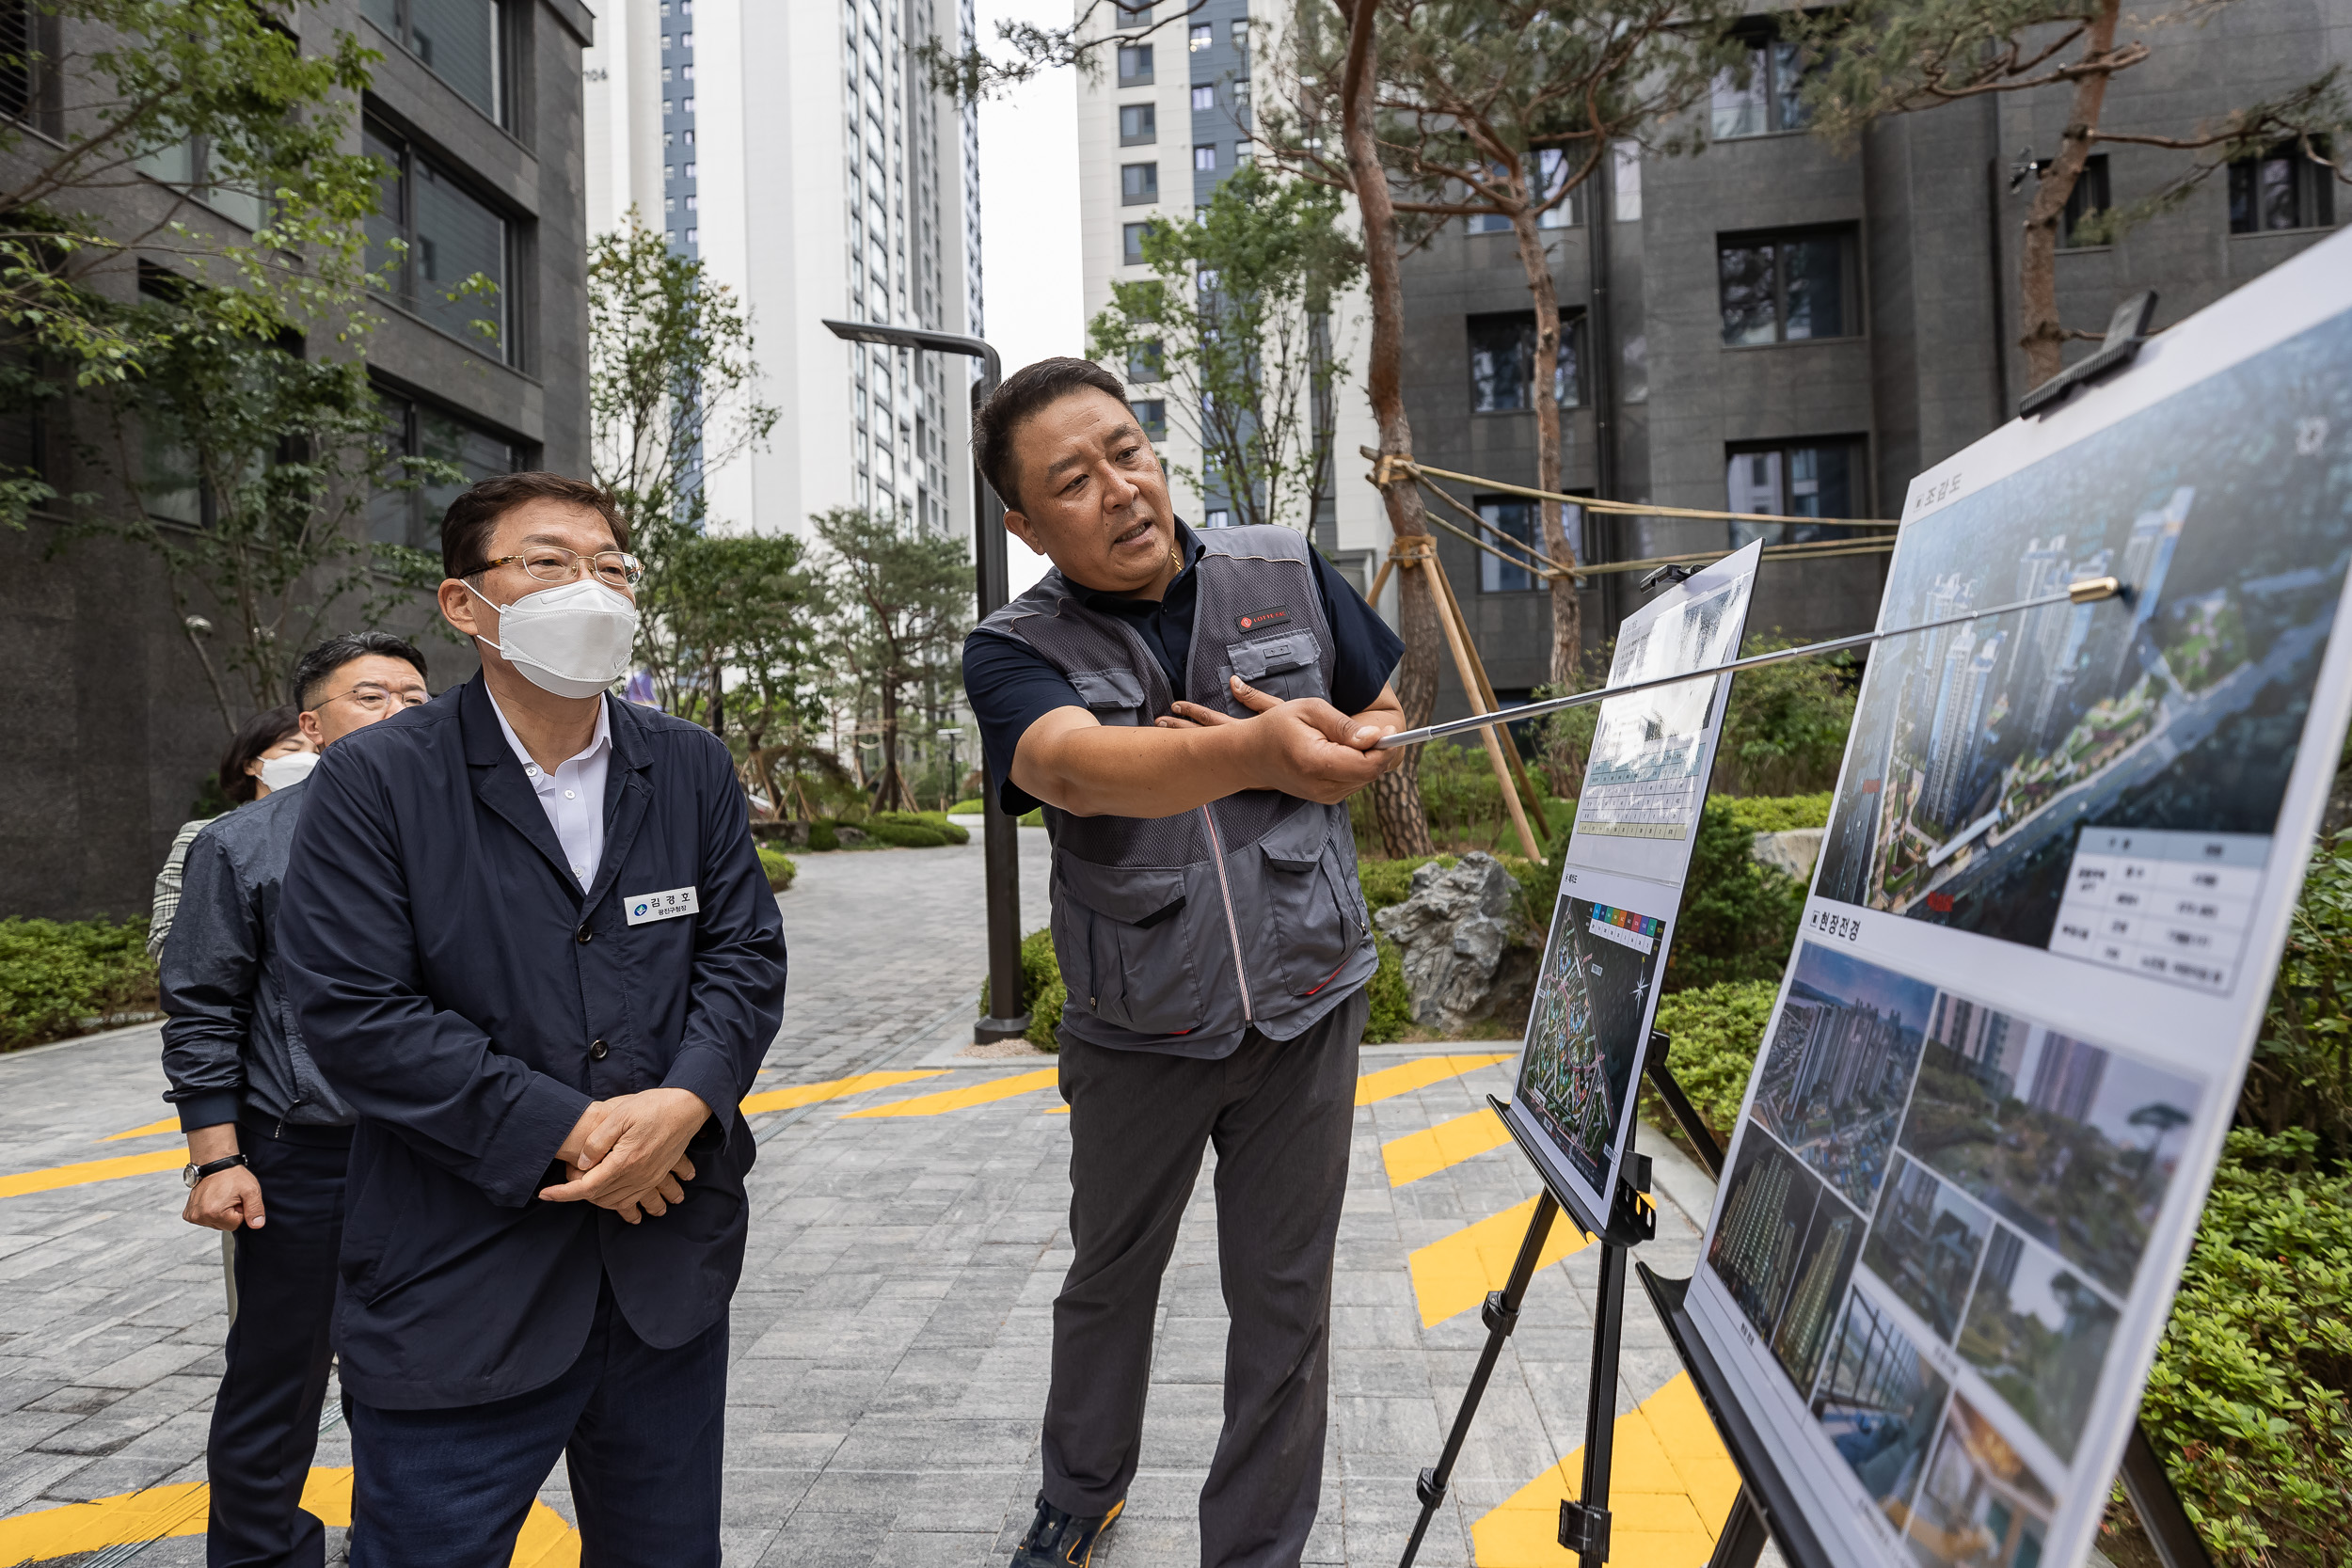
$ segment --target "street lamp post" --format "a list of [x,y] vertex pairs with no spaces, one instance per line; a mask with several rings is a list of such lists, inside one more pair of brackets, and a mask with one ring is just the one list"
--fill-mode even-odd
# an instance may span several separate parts
[[962,734],[961,728],[943,728],[937,732],[937,738],[945,742],[948,755],[946,798],[943,802],[943,810],[947,809],[961,795],[961,776],[957,765],[958,747]]
[[[984,853],[992,1011],[975,1022],[975,1039],[983,1042],[1021,1037],[1029,1025],[1020,958],[1017,822],[1002,809],[993,790],[983,787]],[[979,338],[877,324],[822,319],[822,325],[842,340],[971,356],[981,359],[984,372],[971,393],[975,412],[1001,379],[1001,361],[994,348]],[[975,501],[974,534],[977,611],[983,621],[1009,599],[1009,572],[1002,505],[975,461],[973,472]]]

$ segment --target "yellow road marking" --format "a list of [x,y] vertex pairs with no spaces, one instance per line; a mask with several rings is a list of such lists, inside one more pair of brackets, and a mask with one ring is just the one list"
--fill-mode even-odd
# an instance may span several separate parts
[[928,1070],[881,1071],[859,1074],[835,1080],[762,1092],[746,1097],[740,1103],[739,1111],[747,1115],[787,1109],[848,1096],[912,1081],[943,1075],[944,1069]]
[[1466,1161],[1511,1141],[1509,1132],[1489,1106],[1390,1141],[1383,1145],[1383,1157],[1391,1187],[1398,1187]]
[[[1687,1373],[1677,1373],[1662,1389],[1614,1421],[1610,1490],[1612,1560],[1650,1568],[1703,1568],[1740,1485],[1738,1473]],[[1580,1493],[1583,1450],[1580,1448],[1478,1520],[1472,1526],[1474,1560],[1479,1568],[1571,1568],[1577,1559],[1557,1544],[1558,1502]]]
[[1513,1058],[1517,1051],[1487,1054],[1434,1056],[1422,1058],[1359,1076],[1355,1103],[1359,1107],[1426,1086],[1451,1077]]
[[0,1198],[24,1195],[115,1179],[181,1169],[186,1163],[185,1149],[174,1148],[50,1167],[0,1179]]
[[[1423,1326],[1432,1326],[1481,1305],[1489,1291],[1502,1289],[1507,1282],[1538,1199],[1534,1197],[1413,1251],[1407,1259]],[[1537,1263],[1542,1268],[1582,1249],[1589,1242],[1564,1213],[1554,1218]]]
[[[209,1510],[209,1487],[203,1483],[179,1483],[59,1507],[0,1520],[0,1563],[17,1565],[101,1551],[108,1547],[205,1533]],[[580,1560],[580,1535],[545,1503],[534,1501],[518,1536],[511,1568],[576,1568]],[[310,1469],[300,1505],[329,1527],[346,1528],[350,1525],[353,1472],[348,1466]]]
[[175,1114],[144,1126],[111,1134],[98,1141],[119,1141],[181,1131],[181,1120]]
[[845,1119],[932,1116],[1009,1098],[1055,1084],[1058,1076],[1058,1068],[1049,1068],[983,1082],[965,1088],[937,1092],[850,1113]]

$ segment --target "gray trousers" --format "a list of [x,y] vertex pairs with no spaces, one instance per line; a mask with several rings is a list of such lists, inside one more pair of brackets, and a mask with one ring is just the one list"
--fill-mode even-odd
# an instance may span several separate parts
[[1215,1143],[1219,1271],[1231,1323],[1226,1352],[1223,1426],[1200,1502],[1202,1560],[1207,1568],[1287,1568],[1299,1562],[1318,1508],[1327,1414],[1329,1307],[1335,1243],[1345,1189],[1359,1042],[1370,1005],[1360,991],[1295,1040],[1272,1041],[1252,1028],[1233,1054],[1216,1062],[1102,1048],[1065,1038],[1058,1084],[1071,1107],[1073,1263],[1055,1305],[1052,1381],[1043,1425],[1043,1494],[1057,1507],[1081,1516],[1099,1516],[1125,1497],[1137,1466],[1160,1283],[1207,1144]]

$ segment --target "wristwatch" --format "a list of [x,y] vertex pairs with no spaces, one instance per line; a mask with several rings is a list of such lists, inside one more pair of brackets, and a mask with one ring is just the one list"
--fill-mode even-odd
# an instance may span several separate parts
[[183,1182],[187,1188],[192,1189],[208,1177],[230,1168],[248,1165],[249,1161],[240,1152],[200,1164],[191,1163],[183,1168]]

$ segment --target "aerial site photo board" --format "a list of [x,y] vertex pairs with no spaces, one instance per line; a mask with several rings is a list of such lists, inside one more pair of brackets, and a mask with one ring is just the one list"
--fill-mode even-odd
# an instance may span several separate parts
[[[1516,1091],[1505,1115],[1554,1189],[1581,1200],[1574,1211],[1606,1224],[1629,1130],[1658,992],[1732,679],[1717,675],[1609,699],[1599,705],[1574,829],[1564,855],[1560,892],[1534,990]],[[1758,541],[1669,588],[1623,622],[1608,683],[1613,687],[1724,665],[1739,654],[1762,546]]]
[[2154,339],[2127,368],[1994,434],[1912,482],[1878,626],[1903,627],[2112,575],[2122,595],[2004,614],[1879,642],[1869,660],[1811,895],[1740,1117],[1697,1271],[1669,1321],[1783,1546],[1800,1564],[2015,1568],[2084,1561],[2107,1499],[2258,1031],[2352,705],[2345,569],[2352,559],[2352,234],[2323,243]]

